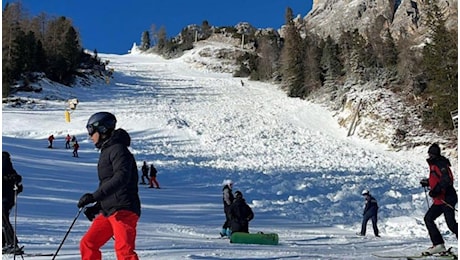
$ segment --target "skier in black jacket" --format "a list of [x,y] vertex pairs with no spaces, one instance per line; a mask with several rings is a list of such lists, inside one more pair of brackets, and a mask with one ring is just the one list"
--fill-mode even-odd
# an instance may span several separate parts
[[101,150],[97,168],[99,180],[99,186],[95,192],[83,194],[77,205],[80,209],[96,201],[95,206],[87,207],[84,212],[88,219],[93,222],[91,226],[80,242],[81,260],[101,259],[101,253],[100,248],[113,237],[115,237],[114,243],[117,259],[139,259],[135,251],[136,227],[141,211],[138,190],[138,182],[137,165],[134,157],[128,149],[131,140],[129,134],[123,129],[115,129],[116,119],[113,114],[106,112],[100,112],[91,116],[87,124],[88,133],[97,148]]
[[377,200],[370,194],[369,190],[363,190],[362,194],[365,198],[366,202],[363,214],[362,226],[361,231],[358,235],[365,236],[366,232],[367,223],[369,219],[371,219],[375,237],[380,237],[379,235],[379,231],[377,225],[377,217],[378,207]]
[[235,191],[235,199],[231,206],[230,205],[229,213],[231,221],[231,233],[238,232],[242,232],[249,233],[249,222],[255,217],[252,210],[243,197],[243,194],[239,191]]
[[14,230],[9,219],[10,211],[15,205],[16,201],[16,197],[23,189],[21,182],[23,177],[17,173],[13,166],[10,155],[7,151],[2,151],[2,231],[2,248],[3,246],[2,252],[8,254],[22,254],[22,249],[18,247],[18,241]]

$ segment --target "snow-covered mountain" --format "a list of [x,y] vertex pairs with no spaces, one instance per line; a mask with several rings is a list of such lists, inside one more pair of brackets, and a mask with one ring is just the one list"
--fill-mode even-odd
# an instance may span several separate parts
[[[159,172],[158,178],[162,189],[154,190],[141,187],[142,215],[138,226],[137,251],[142,259],[373,259],[372,253],[391,254],[414,254],[431,245],[422,218],[427,208],[427,196],[418,181],[427,176],[426,147],[400,152],[388,150],[387,146],[354,136],[347,137],[348,129],[340,126],[330,108],[302,100],[289,98],[275,85],[232,78],[230,73],[217,73],[202,64],[213,63],[212,59],[203,60],[198,48],[177,59],[167,60],[155,55],[132,52],[128,55],[98,54],[103,59],[107,59],[114,73],[108,84],[103,80],[94,80],[92,85],[80,84],[71,88],[41,80],[42,93],[18,93],[17,97],[26,102],[4,103],[2,113],[2,148],[12,154],[13,163],[24,179],[24,192],[19,195],[17,222],[19,240],[28,252],[55,252],[77,211],[76,202],[83,193],[94,191],[97,184],[96,168],[98,153],[87,138],[85,126],[89,115],[99,111],[111,111],[117,116],[118,126],[127,130],[132,136],[132,150],[140,167],[143,161],[155,164]],[[277,232],[280,237],[280,246],[229,244],[228,240],[216,239],[224,219],[221,198],[222,180],[229,178],[236,182],[235,190],[241,190],[255,212],[255,218],[250,225],[250,232]],[[367,238],[354,235],[360,228],[364,200],[360,194],[362,189],[370,189],[380,203],[379,226],[383,238],[374,238],[369,224]],[[78,242],[90,223],[81,215],[66,241],[58,259],[78,259]],[[72,157],[71,151],[64,149],[64,138],[67,133],[77,136],[81,147],[79,159]],[[79,98],[77,109],[72,111],[70,124],[63,119],[69,98]],[[449,232],[441,217],[438,222],[448,244],[456,248],[457,240]],[[104,259],[115,259],[111,242],[103,249]],[[57,136],[56,149],[46,149],[49,134]]]

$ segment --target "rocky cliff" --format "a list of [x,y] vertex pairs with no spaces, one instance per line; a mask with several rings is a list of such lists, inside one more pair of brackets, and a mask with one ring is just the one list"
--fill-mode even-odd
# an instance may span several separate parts
[[[427,31],[425,23],[426,19],[426,5],[423,0],[315,0],[311,11],[304,17],[302,22],[305,29],[323,37],[330,36],[335,39],[339,37],[343,31],[351,31],[357,28],[362,35],[378,23],[382,25],[381,31],[389,28],[393,38],[397,40],[401,37],[412,37],[418,42],[422,42]],[[446,20],[446,24],[449,29],[456,29],[458,26],[457,22],[458,0],[433,0],[438,4]]]

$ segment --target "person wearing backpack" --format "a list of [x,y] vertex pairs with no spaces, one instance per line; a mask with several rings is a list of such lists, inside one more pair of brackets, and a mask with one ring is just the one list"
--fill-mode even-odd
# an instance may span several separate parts
[[429,157],[427,160],[430,170],[428,179],[424,179],[420,182],[423,187],[429,187],[429,196],[433,198],[433,203],[424,216],[424,220],[433,246],[422,252],[425,255],[429,255],[446,251],[443,238],[435,223],[436,219],[443,214],[445,218],[448,228],[455,234],[458,240],[458,224],[455,218],[455,206],[457,203],[457,195],[453,186],[454,180],[452,172],[450,168],[451,165],[449,160],[445,157],[441,155],[441,150],[438,144],[434,143],[429,147],[428,152]]
[[10,222],[9,217],[11,209],[15,206],[16,202],[16,196],[23,191],[22,180],[22,176],[17,173],[13,166],[10,155],[7,151],[2,151],[2,231],[2,253],[7,254],[13,254],[20,255],[23,253],[21,248],[18,245],[18,240],[13,227]]

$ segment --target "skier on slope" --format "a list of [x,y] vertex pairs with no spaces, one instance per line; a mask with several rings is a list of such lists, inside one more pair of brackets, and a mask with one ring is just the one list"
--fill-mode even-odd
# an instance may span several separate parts
[[222,192],[223,194],[223,201],[225,217],[226,219],[222,227],[222,229],[220,233],[221,237],[225,236],[230,237],[231,233],[230,226],[230,220],[228,212],[231,204],[232,204],[234,200],[234,196],[232,192],[233,182],[232,180],[228,179],[223,181],[222,185],[224,185]]
[[364,237],[366,233],[367,223],[371,218],[373,230],[376,237],[380,237],[379,232],[377,225],[377,221],[378,207],[377,200],[370,194],[369,190],[366,189],[362,191],[362,195],[364,196],[366,202],[363,214],[363,217],[361,231],[361,232],[357,234]]
[[142,176],[141,175],[142,182],[139,184],[147,184],[145,180],[145,179],[149,180],[149,176],[148,175],[149,169],[147,164],[145,160],[141,168]]
[[431,240],[433,245],[423,252],[424,255],[429,255],[446,251],[444,244],[444,241],[434,221],[443,213],[448,227],[458,238],[458,224],[455,218],[455,206],[457,203],[457,195],[453,186],[454,180],[452,172],[450,168],[451,165],[449,160],[445,157],[441,155],[441,151],[438,144],[434,143],[429,147],[428,152],[429,157],[427,160],[430,171],[428,179],[424,179],[420,182],[423,187],[429,187],[430,190],[429,195],[433,199],[433,203],[425,215],[424,220]]
[[158,172],[156,168],[155,168],[153,164],[151,164],[150,167],[150,175],[149,184],[149,188],[154,188],[154,184],[158,190],[159,188],[160,190],[159,182],[158,184],[157,177],[157,172]]
[[141,206],[138,191],[138,172],[136,162],[134,157],[128,148],[131,141],[129,134],[123,129],[115,129],[117,120],[113,114],[106,112],[99,112],[94,114],[89,118],[86,128],[91,139],[100,152],[97,168],[98,172],[99,185],[96,191],[84,194],[76,204],[79,209],[95,202],[95,205],[85,208],[84,213],[92,223],[87,232],[80,241],[80,251],[82,260],[102,259],[100,248],[113,237],[117,260],[138,260],[139,258],[135,250],[136,228],[141,212]]

